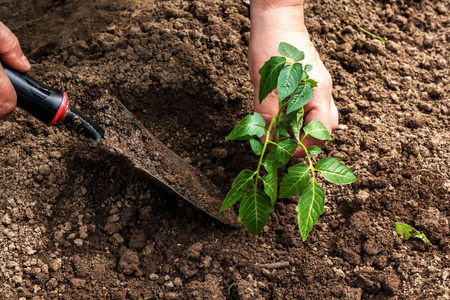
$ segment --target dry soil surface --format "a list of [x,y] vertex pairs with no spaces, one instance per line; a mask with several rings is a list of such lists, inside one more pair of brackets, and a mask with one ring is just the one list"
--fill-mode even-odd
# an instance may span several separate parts
[[[354,171],[359,181],[349,186],[337,187],[323,182],[327,197],[325,210],[306,242],[302,242],[296,223],[296,198],[278,201],[267,227],[256,238],[243,230],[223,226],[199,210],[162,189],[138,171],[64,127],[46,127],[19,110],[7,120],[0,123],[0,298],[6,299],[258,299],[450,299],[450,183],[449,20],[449,1],[394,1],[307,1],[306,16],[308,30],[334,81],[333,95],[339,109],[341,123],[319,157],[336,156]],[[2,0],[0,18],[18,37],[33,66],[31,74],[44,83],[67,91],[75,106],[100,122],[99,100],[109,96],[119,99],[156,137],[181,157],[209,177],[223,195],[243,167],[254,168],[256,162],[247,144],[223,139],[238,121],[252,110],[253,89],[248,75],[246,58],[250,33],[249,1],[233,0],[186,1]],[[394,230],[394,222],[405,222],[425,233],[431,241],[431,246],[414,239],[403,241]],[[387,39],[386,46],[356,28],[345,15],[342,4],[362,27]]]

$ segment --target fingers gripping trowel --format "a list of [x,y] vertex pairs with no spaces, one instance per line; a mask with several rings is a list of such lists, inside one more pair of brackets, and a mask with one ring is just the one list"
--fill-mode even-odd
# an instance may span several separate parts
[[233,212],[229,210],[219,214],[222,201],[221,194],[208,177],[179,157],[159,141],[117,100],[113,98],[106,98],[95,101],[93,105],[98,109],[98,120],[106,129],[106,131],[99,125],[83,115],[76,110],[70,107],[66,93],[46,87],[28,76],[3,65],[4,70],[16,90],[18,107],[22,108],[47,125],[62,123],[74,124],[77,130],[96,142],[100,141],[99,146],[109,152],[124,158],[136,168],[144,172],[163,186],[194,205],[212,217],[227,225],[238,226],[237,219]]

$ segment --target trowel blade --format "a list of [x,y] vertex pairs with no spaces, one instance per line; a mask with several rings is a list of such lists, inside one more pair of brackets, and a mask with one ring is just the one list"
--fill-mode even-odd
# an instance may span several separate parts
[[215,219],[224,224],[235,227],[240,227],[235,214],[231,209],[219,214],[223,198],[220,192],[210,179],[173,152],[152,135],[125,107],[120,101],[112,97],[105,97],[92,103],[98,112],[96,119],[105,130],[105,138],[99,142],[99,147],[105,147],[106,150],[126,159],[133,167],[145,172],[157,183],[189,202]]

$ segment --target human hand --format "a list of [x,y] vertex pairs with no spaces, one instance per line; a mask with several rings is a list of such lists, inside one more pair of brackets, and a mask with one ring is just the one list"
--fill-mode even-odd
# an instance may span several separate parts
[[[5,64],[21,72],[28,72],[31,67],[29,62],[25,56],[24,56],[18,40],[16,36],[0,21],[0,61]],[[11,115],[16,106],[17,98],[14,88],[9,80],[0,63],[0,120],[6,118]]]
[[[253,0],[251,4],[251,34],[248,57],[250,74],[255,90],[254,110],[262,116],[268,124],[274,115],[278,114],[279,104],[277,90],[269,94],[262,104],[259,103],[259,86],[260,76],[258,71],[271,56],[279,56],[278,49],[279,42],[285,42],[293,45],[305,54],[304,64],[311,64],[314,68],[307,74],[319,84],[314,89],[314,96],[305,107],[305,125],[314,119],[321,121],[330,133],[338,126],[338,112],[332,96],[332,79],[310,39],[304,23],[303,14],[303,0],[275,1]],[[319,145],[323,142],[308,135],[303,142],[307,150],[312,145]],[[305,155],[303,148],[298,148],[294,153],[294,157],[301,157]]]

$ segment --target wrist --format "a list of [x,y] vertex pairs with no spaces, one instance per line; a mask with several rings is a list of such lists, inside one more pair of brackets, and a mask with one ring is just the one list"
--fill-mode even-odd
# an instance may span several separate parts
[[304,23],[304,13],[303,0],[287,0],[283,1],[263,0],[252,0],[250,9],[251,17],[251,27],[252,31],[281,31],[285,32],[300,31],[306,31]]

